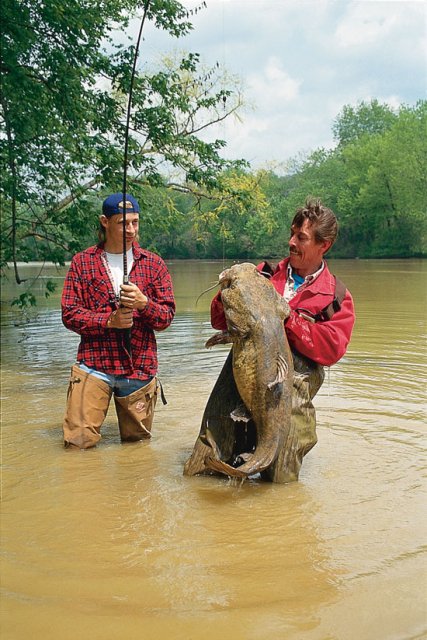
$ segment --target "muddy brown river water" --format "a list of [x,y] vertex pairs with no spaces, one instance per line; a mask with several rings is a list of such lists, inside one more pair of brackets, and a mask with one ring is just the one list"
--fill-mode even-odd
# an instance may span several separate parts
[[[65,270],[46,267],[42,277],[56,277],[59,292],[39,306],[36,316],[23,323],[7,304],[18,290],[10,276],[2,286],[1,575],[1,636],[3,640],[167,640],[263,640],[413,640],[427,637],[426,503],[425,478],[427,261],[330,261],[330,266],[353,292],[358,318],[350,348],[341,362],[327,371],[324,384],[316,400],[319,442],[304,461],[298,484],[270,485],[254,479],[240,486],[223,478],[184,478],[181,471],[198,434],[203,409],[229,348],[204,349],[204,342],[211,334],[208,311],[211,292],[194,305],[198,294],[215,281],[223,262],[169,262],[179,309],[172,327],[158,336],[161,378],[169,404],[158,406],[151,442],[120,444],[113,406],[107,418],[101,443],[94,451],[74,452],[62,449],[61,427],[69,369],[75,357],[78,338],[60,324],[59,295]],[[26,266],[22,275],[36,275],[40,267]]]

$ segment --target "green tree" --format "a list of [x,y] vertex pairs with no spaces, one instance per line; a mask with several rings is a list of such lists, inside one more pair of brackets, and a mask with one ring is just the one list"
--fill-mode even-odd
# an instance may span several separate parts
[[341,181],[337,202],[337,210],[341,212],[342,224],[340,251],[349,256],[370,257],[406,257],[425,254],[426,216],[425,218],[427,150],[425,136],[426,124],[426,102],[420,102],[414,108],[402,107],[396,114],[391,125],[376,133],[366,133],[335,151],[345,171]]
[[340,146],[345,146],[360,139],[362,136],[369,135],[382,134],[393,125],[397,117],[396,113],[387,105],[381,104],[375,99],[367,103],[362,101],[355,107],[347,104],[334,122],[332,129],[335,139]]
[[247,258],[255,254],[255,240],[252,227],[255,220],[257,225],[262,225],[266,220],[267,201],[259,183],[257,175],[250,172],[239,170],[229,170],[222,173],[218,180],[218,188],[212,191],[209,199],[205,198],[199,202],[199,206],[192,213],[192,221],[191,234],[196,247],[198,257],[226,257]]
[[[336,120],[334,129],[339,145],[330,151],[316,150],[307,159],[294,165],[293,170],[286,178],[286,192],[283,203],[286,211],[294,211],[304,200],[307,195],[319,197],[334,210],[338,217],[340,226],[339,239],[330,254],[336,257],[404,257],[425,255],[427,219],[425,215],[427,158],[427,145],[425,133],[427,126],[426,116],[427,102],[421,101],[414,107],[403,106],[394,112],[387,106],[374,101],[367,104],[363,102],[356,107],[346,106]],[[275,242],[283,246],[286,239],[287,228],[275,235]]]
[[[85,244],[94,231],[94,212],[99,210],[99,197],[108,190],[121,190],[126,106],[135,44],[115,46],[113,29],[126,30],[130,15],[146,10],[146,18],[175,38],[185,34],[192,28],[190,20],[193,13],[174,0],[99,0],[95,4],[82,0],[71,0],[65,5],[59,0],[4,0],[2,8],[3,45],[1,55],[2,89],[0,150],[2,167],[3,260],[15,262],[16,280],[20,282],[16,260],[40,259],[60,262]],[[222,120],[238,110],[242,102],[240,92],[225,85],[223,71],[218,64],[212,69],[201,68],[198,54],[189,53],[178,60],[167,60],[163,68],[136,75],[130,129],[129,158],[129,189],[142,198],[146,185],[204,192],[220,187],[216,177],[230,164],[221,158],[222,140],[205,141],[199,136],[209,125]],[[174,171],[174,179],[167,181],[164,166]]]

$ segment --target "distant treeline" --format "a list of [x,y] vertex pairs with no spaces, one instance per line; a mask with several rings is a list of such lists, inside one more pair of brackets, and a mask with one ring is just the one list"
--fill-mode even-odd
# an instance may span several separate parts
[[[161,179],[154,182],[131,180],[129,191],[138,197],[142,208],[140,219],[140,241],[142,245],[159,253],[166,259],[183,259],[275,257],[286,255],[291,221],[297,208],[303,204],[308,196],[319,198],[337,214],[340,229],[338,240],[328,255],[341,258],[391,258],[422,257],[427,255],[426,229],[427,175],[427,101],[421,101],[412,107],[403,106],[397,111],[373,101],[345,107],[334,123],[333,129],[336,145],[332,150],[319,149],[302,159],[292,159],[278,171],[264,169],[253,172],[243,166],[232,166],[216,173],[210,189],[187,180],[184,187]],[[5,207],[3,220],[11,220],[11,225],[3,224],[3,261],[49,260],[62,264],[76,252],[97,241],[98,218],[104,194],[121,189],[115,185],[96,192],[89,190],[77,198],[62,201],[61,208],[42,208],[17,202],[15,217]]]
[[[139,0],[97,3],[75,0],[70,10],[63,11],[54,0],[46,0],[36,12],[33,0],[5,0],[2,4],[2,40],[1,63],[2,98],[0,102],[1,266],[12,261],[16,282],[21,283],[18,262],[49,261],[62,264],[76,252],[96,242],[101,203],[106,195],[123,190],[125,137],[128,132],[127,191],[137,197],[141,205],[140,241],[143,246],[157,250],[164,258],[204,258],[281,256],[286,252],[290,223],[295,211],[310,196],[317,197],[336,212],[340,223],[340,236],[330,255],[338,257],[409,257],[426,255],[427,101],[394,109],[375,100],[345,107],[333,123],[334,149],[318,149],[307,156],[285,161],[280,167],[254,171],[245,159],[225,160],[223,150],[228,142],[210,135],[216,124],[232,117],[242,117],[245,100],[242,84],[217,62],[207,68],[196,51],[164,56],[157,64],[139,65],[131,92],[131,70],[135,52],[133,42],[117,43],[117,32],[126,32],[129,18],[142,10]],[[175,39],[190,33],[197,8],[188,11],[178,0],[145,4],[147,23]],[[125,126],[129,94],[133,93],[129,127]]]
[[261,256],[281,256],[286,252],[290,223],[296,209],[303,204],[308,195],[318,197],[337,214],[340,227],[339,238],[330,255],[335,257],[354,258],[414,257],[427,255],[426,231],[427,225],[427,102],[422,100],[414,107],[401,107],[397,112],[375,101],[368,104],[345,108],[334,124],[334,135],[338,145],[331,151],[319,149],[303,160],[288,163],[285,176],[266,170],[228,174],[229,186],[241,195],[239,204],[206,200],[200,201],[198,210],[194,210],[194,198],[191,194],[169,196],[164,204],[159,198],[157,210],[151,210],[148,224],[141,223],[141,241],[157,249],[165,258],[209,258]]

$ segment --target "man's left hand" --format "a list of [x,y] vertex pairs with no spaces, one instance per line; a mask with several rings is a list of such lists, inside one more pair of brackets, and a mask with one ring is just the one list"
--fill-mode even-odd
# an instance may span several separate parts
[[122,284],[121,287],[120,302],[123,306],[128,308],[142,310],[146,307],[148,299],[147,298],[136,285],[132,283]]

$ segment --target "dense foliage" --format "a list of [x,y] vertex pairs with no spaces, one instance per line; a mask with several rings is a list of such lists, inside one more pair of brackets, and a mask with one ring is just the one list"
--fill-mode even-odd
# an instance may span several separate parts
[[[175,201],[182,215],[170,220],[167,233],[159,234],[148,229],[144,239],[153,244],[168,257],[217,257],[280,256],[286,253],[290,222],[296,209],[303,204],[308,195],[319,197],[337,213],[340,225],[339,239],[330,254],[336,257],[410,257],[427,255],[427,139],[427,101],[421,101],[412,108],[404,106],[397,111],[373,101],[353,107],[347,106],[334,122],[334,129],[337,145],[332,151],[316,150],[303,161],[288,162],[288,172],[284,177],[267,170],[230,176],[229,180],[240,193],[256,184],[259,192],[247,202],[242,199],[238,208],[235,203],[216,209],[216,203],[205,202],[196,219],[186,215],[186,200]],[[168,212],[164,209],[158,209],[161,219],[168,220]]]
[[[129,190],[140,199],[143,209],[140,241],[168,258],[280,256],[286,253],[289,225],[295,210],[310,195],[320,197],[340,218],[340,238],[332,254],[341,257],[405,257],[426,255],[427,102],[394,110],[375,101],[345,107],[334,123],[335,149],[318,149],[302,161],[288,160],[285,172],[251,171],[244,161],[226,162],[221,156],[224,140],[206,141],[209,126],[239,112],[243,102],[236,81],[227,77],[219,65],[205,70],[195,52],[164,60],[162,67],[137,73],[134,90],[129,151]],[[122,189],[123,137],[134,45],[115,45],[114,33],[126,29],[130,15],[138,14],[176,38],[192,29],[190,13],[176,0],[69,0],[65,6],[60,0],[4,0],[2,4],[1,191],[3,264],[12,260],[19,283],[18,261],[49,260],[60,263],[96,240],[97,217],[104,194]]]
[[[122,189],[125,126],[135,42],[127,46],[114,44],[118,34],[126,30],[129,15],[135,12],[140,17],[177,38],[191,29],[191,14],[203,8],[204,3],[189,12],[176,0],[99,0],[71,0],[65,4],[60,0],[5,0],[2,4],[2,37],[1,66],[2,80],[0,149],[2,176],[2,233],[3,261],[32,259],[62,261],[92,239],[102,194]],[[147,189],[154,202],[150,202],[145,187],[167,188],[195,194],[194,201],[198,203],[201,195],[215,192],[217,197],[234,195],[225,192],[221,180],[223,170],[245,166],[243,162],[229,163],[221,158],[222,140],[207,141],[200,135],[207,127],[235,113],[241,105],[240,91],[229,88],[220,65],[204,70],[197,55],[191,53],[175,60],[167,60],[161,68],[137,74],[134,86],[130,127],[129,158],[129,190],[142,200],[148,212],[160,196]]]

